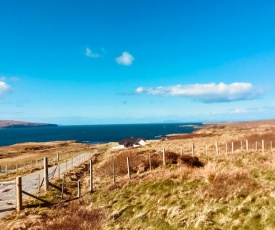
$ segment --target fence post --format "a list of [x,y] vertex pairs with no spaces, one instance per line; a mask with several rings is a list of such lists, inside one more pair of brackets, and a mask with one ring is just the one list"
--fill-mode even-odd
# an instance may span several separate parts
[[256,140],[255,147],[256,152],[258,147],[258,142]]
[[91,159],[90,162],[90,192],[93,192],[93,163]]
[[63,199],[64,191],[65,175],[64,173],[63,175],[62,181],[61,194],[61,199]]
[[262,140],[262,153],[264,153],[264,147],[265,149],[264,144],[264,140]]
[[129,157],[127,157],[127,164],[128,174],[128,178],[131,179],[130,165]]
[[234,151],[234,142],[232,140],[232,149],[231,150],[233,155]]
[[81,184],[79,179],[77,184],[78,186],[78,193],[77,197],[80,198],[81,196]]
[[165,148],[163,148],[163,164],[165,167],[166,163],[165,150]]
[[194,156],[194,143],[192,143],[191,147],[192,145],[192,156]]
[[67,166],[68,160],[66,160],[66,162],[65,167],[67,173]]
[[57,152],[57,162],[59,162],[59,152]]
[[219,153],[218,142],[216,142],[216,154],[218,157]]
[[246,149],[247,153],[249,149],[248,143],[248,140],[246,138]]
[[46,157],[44,157],[44,190],[47,191],[48,191],[49,186],[49,182],[48,167],[48,158]]
[[22,209],[22,180],[21,176],[17,176],[19,177],[16,177],[16,209],[17,211],[21,211]]
[[5,171],[7,175],[8,173],[8,164],[6,164],[6,170]]
[[181,147],[181,155],[183,155],[183,147]]

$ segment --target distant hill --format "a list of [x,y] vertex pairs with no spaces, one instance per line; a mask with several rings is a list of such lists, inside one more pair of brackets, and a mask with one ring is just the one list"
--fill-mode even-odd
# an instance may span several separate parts
[[59,125],[53,124],[42,123],[28,122],[18,121],[10,120],[0,120],[0,128],[23,128],[40,127],[56,127]]

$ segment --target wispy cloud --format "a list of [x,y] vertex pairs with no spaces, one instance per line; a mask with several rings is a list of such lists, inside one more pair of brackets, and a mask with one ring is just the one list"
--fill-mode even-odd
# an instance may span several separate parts
[[123,52],[121,56],[120,56],[115,59],[118,64],[128,66],[132,65],[133,60],[134,62],[134,57],[129,53],[125,51],[126,52]]
[[101,57],[101,55],[97,53],[94,53],[90,48],[86,48],[86,53],[84,54],[88,57],[97,58]]
[[7,93],[10,89],[10,86],[6,83],[4,81],[0,81],[0,97],[1,97]]
[[216,84],[217,83],[203,84],[199,84],[181,85],[162,87],[163,86],[152,88],[148,88],[140,87],[135,90],[137,94],[161,95],[176,96],[180,96],[193,99],[204,103],[208,103],[227,102],[243,100],[250,100],[259,97],[262,93],[260,89],[253,86],[251,83],[236,82],[229,84],[222,83]]

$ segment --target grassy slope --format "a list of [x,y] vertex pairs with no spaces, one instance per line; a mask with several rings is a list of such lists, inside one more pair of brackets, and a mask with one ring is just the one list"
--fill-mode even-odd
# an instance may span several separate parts
[[161,170],[156,171],[145,179],[137,179],[119,189],[111,191],[100,191],[93,195],[93,201],[95,206],[102,207],[100,206],[108,207],[108,214],[111,217],[104,228],[116,228],[116,226],[122,226],[126,229],[143,229],[151,227],[153,229],[270,229],[275,229],[275,188],[274,155],[269,154],[264,157],[251,153],[248,155],[244,155],[233,156],[226,159],[211,159],[203,169],[192,169],[184,167]]
[[[7,230],[15,226],[24,226],[29,229],[275,229],[275,153],[267,150],[263,154],[260,149],[260,141],[263,137],[266,141],[266,150],[271,147],[270,141],[273,137],[274,131],[272,127],[225,127],[220,128],[210,128],[198,131],[199,136],[190,136],[184,139],[159,142],[154,142],[145,148],[120,151],[116,152],[108,151],[102,154],[95,165],[95,192],[91,194],[87,193],[80,200],[69,203],[61,203],[51,207],[29,208],[23,213],[12,213],[3,222]],[[137,170],[137,165],[147,159],[149,151],[153,156],[157,156],[156,160],[161,160],[161,150],[163,146],[174,152],[179,152],[180,147],[184,145],[184,153],[190,154],[190,143],[195,143],[195,153],[205,165],[201,168],[191,168],[184,165],[169,165],[165,167],[160,165],[149,172],[134,173],[130,182],[126,177],[125,166],[118,166],[124,163],[125,156],[130,156],[133,171]],[[66,176],[68,190],[75,191],[75,183],[80,177],[84,187],[83,191],[88,188],[87,166],[70,173]],[[225,156],[225,143],[234,141],[235,149],[240,148],[240,139],[244,139],[248,139],[251,148],[248,152],[238,150],[233,154],[229,154],[230,150],[228,146],[228,154]],[[117,165],[117,181],[115,186],[112,181],[112,165],[114,161]],[[50,196],[53,202],[60,202],[58,192],[53,190],[46,197]],[[214,147],[215,141],[219,141],[220,155],[216,157]],[[209,145],[209,156],[205,156],[205,144]],[[258,151],[252,150],[255,146],[255,140],[259,141]],[[36,201],[27,203],[35,206]]]

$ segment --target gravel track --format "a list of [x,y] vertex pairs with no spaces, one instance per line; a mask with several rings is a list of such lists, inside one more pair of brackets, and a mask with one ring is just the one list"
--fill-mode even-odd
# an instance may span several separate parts
[[[0,218],[4,217],[8,212],[16,208],[16,191],[15,180],[11,180],[13,181],[0,182]],[[66,167],[67,170],[72,168],[75,166],[79,165],[85,161],[91,158],[91,153],[83,153],[76,156],[71,160],[67,161],[67,167],[66,162],[59,164],[59,166],[56,165],[48,168],[49,180],[50,180],[66,172]],[[44,171],[43,169],[24,176],[22,176],[22,190],[28,193],[33,194],[37,194],[44,180]],[[27,197],[27,195],[23,194],[23,199]],[[39,184],[39,174],[40,176],[40,186]]]

